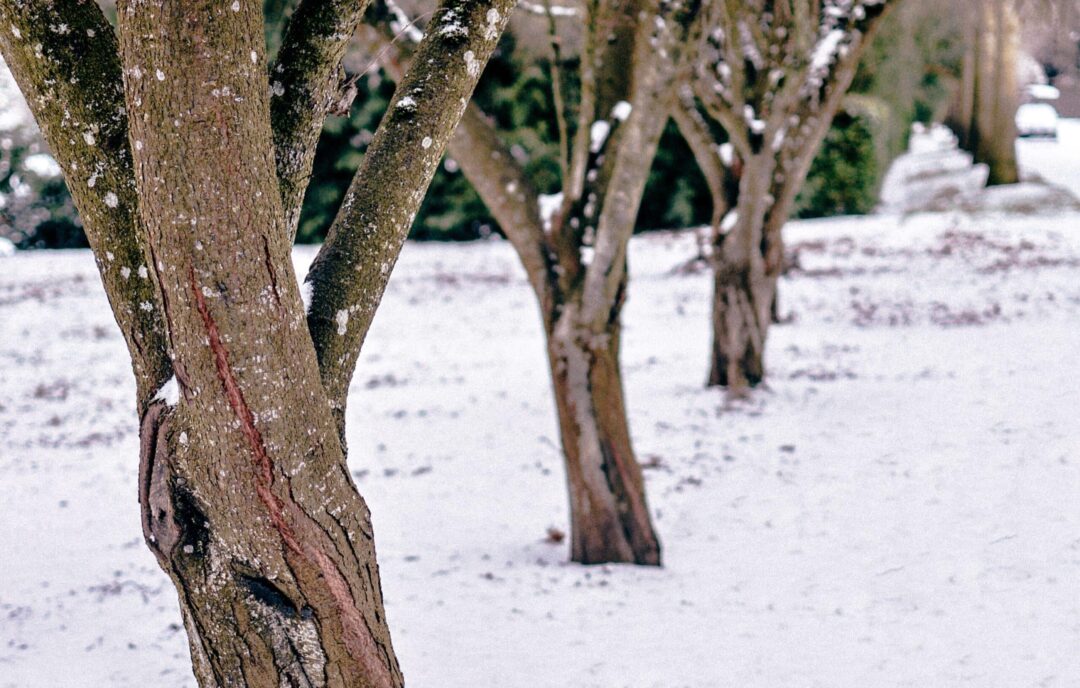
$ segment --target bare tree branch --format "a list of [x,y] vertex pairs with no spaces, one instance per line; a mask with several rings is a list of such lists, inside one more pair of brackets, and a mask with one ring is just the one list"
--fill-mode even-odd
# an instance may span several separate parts
[[725,193],[725,182],[729,173],[720,156],[717,145],[706,121],[696,105],[696,101],[691,90],[690,94],[681,94],[672,110],[672,118],[691,151],[709,189],[713,204],[712,225],[717,226],[729,208]]
[[[551,305],[551,291],[554,287],[553,260],[541,220],[537,192],[523,169],[513,157],[493,126],[475,104],[470,104],[451,140],[449,150],[474,188],[483,200],[516,250],[532,285],[542,304]],[[542,306],[545,319],[550,309]]]
[[[540,215],[538,193],[523,168],[517,161],[490,121],[475,102],[470,102],[449,142],[447,151],[460,165],[463,172],[518,252],[530,282],[542,304],[550,303],[555,283],[550,249]],[[402,63],[409,63],[414,58],[414,46],[387,22],[380,21],[372,32],[378,42],[386,71],[397,82],[403,78]],[[542,307],[546,319],[548,309]]]
[[559,138],[559,146],[560,178],[563,185],[569,177],[570,154],[568,126],[566,115],[565,99],[563,95],[561,41],[558,31],[555,12],[553,12],[550,0],[544,0],[544,7],[547,15],[551,52],[550,75],[552,86],[553,109],[556,119]]
[[62,171],[77,205],[114,314],[126,340],[135,373],[140,415],[159,386],[172,375],[162,313],[140,226],[120,66],[115,33],[96,3],[79,0],[55,0],[51,2],[22,2],[3,0],[0,4],[0,47]]
[[[596,197],[600,208],[596,229],[595,251],[585,273],[582,321],[602,332],[610,316],[610,305],[618,302],[618,294],[624,289],[626,276],[626,253],[651,165],[643,163],[652,160],[676,96],[676,78],[683,66],[686,46],[692,43],[691,37],[700,27],[700,3],[695,0],[662,3],[654,15],[635,23],[634,53],[628,114],[618,103],[612,110],[612,118],[626,120],[610,135],[611,159],[600,174],[605,189],[614,189],[615,193]],[[591,193],[586,203],[592,202]]]
[[371,0],[304,0],[290,18],[276,62],[270,69],[271,107],[277,170],[285,214],[287,231],[290,238],[294,236],[298,225],[303,198],[311,175],[316,146],[325,118],[333,111],[347,111],[355,90],[350,91],[341,63],[349,44]]
[[353,180],[327,238],[308,275],[313,293],[307,321],[319,358],[323,382],[341,422],[349,384],[359,352],[398,255],[433,174],[517,0],[449,0],[438,10],[407,73],[399,84],[386,115]]

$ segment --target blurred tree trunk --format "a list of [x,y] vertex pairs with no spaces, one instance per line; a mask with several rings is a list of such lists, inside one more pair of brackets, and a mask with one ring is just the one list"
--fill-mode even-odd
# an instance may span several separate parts
[[965,48],[961,76],[947,123],[957,135],[960,147],[972,153],[975,162],[987,164],[989,171],[988,183],[992,185],[1017,183],[1019,176],[1015,147],[1016,136],[1015,117],[1019,99],[1019,88],[1017,82],[1017,65],[1020,27],[1014,0],[975,0],[959,8],[966,17]]
[[[675,76],[698,24],[699,0],[601,0],[580,5],[581,15],[565,20],[584,23],[585,35],[580,68],[580,88],[572,139],[559,141],[564,152],[561,206],[549,217],[541,218],[538,193],[491,121],[471,104],[450,146],[450,152],[499,223],[518,254],[538,301],[543,322],[566,468],[570,506],[572,561],[588,564],[619,562],[660,565],[662,550],[648,511],[641,470],[634,454],[626,412],[619,354],[622,308],[627,292],[627,251],[648,173],[674,98]],[[384,32],[384,41],[404,57],[409,48],[392,29]],[[552,94],[560,118],[568,117],[559,88]],[[560,80],[561,65],[555,50],[553,76]],[[550,16],[553,45],[558,45],[556,21]],[[565,139],[571,128],[560,122],[559,132]],[[394,17],[388,12],[382,25],[389,27]],[[389,71],[398,69],[390,59]]]
[[[738,3],[719,3],[713,6],[691,82],[692,95],[684,95],[679,105],[688,112],[675,118],[703,170],[710,181],[714,207],[712,261],[714,270],[712,332],[708,385],[726,387],[737,396],[765,380],[765,351],[768,329],[776,318],[778,281],[784,266],[783,229],[816,154],[855,75],[860,58],[884,18],[897,2],[852,2],[841,8],[820,0],[805,0],[779,5],[766,21],[753,7]],[[705,147],[710,128],[693,124],[702,110],[728,133],[729,160],[723,160],[724,173],[705,171],[716,164],[717,156]],[[761,23],[760,30],[746,29]]]

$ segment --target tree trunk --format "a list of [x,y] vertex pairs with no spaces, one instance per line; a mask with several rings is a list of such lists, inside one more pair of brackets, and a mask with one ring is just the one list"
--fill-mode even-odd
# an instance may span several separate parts
[[1015,116],[1017,105],[1016,63],[1019,47],[1019,26],[1012,0],[988,0],[962,6],[965,16],[965,48],[960,79],[947,123],[957,135],[960,148],[972,153],[975,162],[987,164],[989,171],[988,181],[989,185],[1016,183],[1019,177],[1015,148],[1016,133]]
[[767,314],[763,319],[760,315],[761,305],[749,276],[749,272],[737,265],[717,264],[715,268],[712,318],[713,340],[708,386],[727,386],[736,394],[763,381],[765,375],[764,352],[767,330],[771,320],[771,301],[764,306]]
[[[195,677],[201,687],[278,688],[282,686],[390,687],[403,685],[385,621],[369,513],[340,457],[332,457],[337,444],[333,435],[320,431],[321,441],[303,448],[308,418],[291,414],[281,420],[295,430],[290,438],[304,460],[290,462],[279,454],[247,410],[245,396],[234,382],[222,382],[225,395],[236,399],[240,422],[228,415],[190,409],[179,410],[158,401],[150,406],[141,423],[140,499],[145,540],[176,587],[188,638]],[[216,389],[205,396],[219,397]]]
[[990,28],[982,34],[981,40],[992,45],[993,59],[979,67],[985,72],[981,81],[977,117],[979,133],[974,151],[975,161],[986,163],[989,168],[988,185],[1015,184],[1019,179],[1015,145],[1016,138],[1015,119],[1017,104],[1016,64],[1018,47],[1018,23],[1010,0],[994,0],[984,6],[983,28]]
[[759,384],[765,376],[764,352],[767,330],[772,320],[772,311],[779,269],[770,269],[770,260],[778,247],[771,249],[765,239],[766,218],[772,204],[769,189],[775,164],[768,153],[762,153],[746,163],[743,170],[735,213],[734,227],[716,227],[713,250],[714,272],[712,321],[713,339],[708,386],[727,386],[736,396]]
[[403,684],[384,615],[369,512],[351,480],[305,319],[275,170],[260,2],[246,0],[229,6],[207,0],[176,3],[127,0],[118,6],[120,42],[140,215],[146,229],[150,271],[159,287],[175,379],[141,417],[140,495],[145,540],[176,587],[188,634],[195,674],[201,687],[357,686],[386,688]]
[[[140,417],[139,497],[145,541],[176,587],[200,687],[392,688],[403,684],[386,625],[369,511],[349,475],[339,423],[353,365],[398,251],[437,164],[514,5],[514,0],[446,0],[435,14],[417,57],[366,155],[362,174],[349,193],[374,202],[347,202],[321,255],[324,278],[313,292],[312,314],[329,311],[337,326],[326,334],[309,328],[291,258],[292,218],[297,210],[323,116],[348,92],[339,82],[340,61],[367,2],[305,0],[293,16],[283,52],[286,62],[267,69],[262,0],[118,1],[115,32],[96,3],[83,0],[0,1],[0,46],[39,122],[84,218],[110,303],[131,349]],[[319,366],[324,334],[336,339],[335,355]],[[271,117],[271,97],[283,112],[302,112],[304,117]],[[332,391],[319,376],[341,384]]]
[[660,546],[648,513],[641,470],[635,458],[628,428],[619,358],[620,328],[616,315],[601,333],[579,324],[580,304],[564,303],[548,337],[548,351],[566,465],[571,510],[571,560],[581,563],[631,562],[644,565],[661,565]]

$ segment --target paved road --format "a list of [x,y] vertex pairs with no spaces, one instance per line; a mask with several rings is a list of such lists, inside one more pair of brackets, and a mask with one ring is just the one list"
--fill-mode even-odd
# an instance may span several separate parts
[[1059,126],[1059,136],[1057,141],[1020,139],[1017,146],[1019,161],[1022,169],[1036,172],[1049,182],[1066,187],[1080,198],[1080,119],[1061,119]]

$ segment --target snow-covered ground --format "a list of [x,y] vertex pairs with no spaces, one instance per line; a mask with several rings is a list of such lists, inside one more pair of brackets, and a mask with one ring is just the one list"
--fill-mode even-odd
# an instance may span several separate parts
[[[547,527],[568,528],[561,462],[536,308],[512,252],[504,242],[407,246],[361,358],[349,407],[350,466],[373,510],[381,569],[396,648],[410,686],[799,688],[1076,686],[1080,671],[1080,419],[1080,215],[1012,217],[944,214],[794,222],[787,233],[799,266],[784,280],[781,309],[792,321],[773,329],[768,352],[770,387],[739,404],[705,388],[710,277],[671,271],[695,252],[690,234],[658,234],[635,239],[623,359],[633,434],[664,549],[664,569],[570,566],[565,545],[544,542]],[[131,375],[89,254],[82,252],[20,253],[0,265],[0,688],[194,686],[173,590],[141,541],[135,481],[137,446]]]

